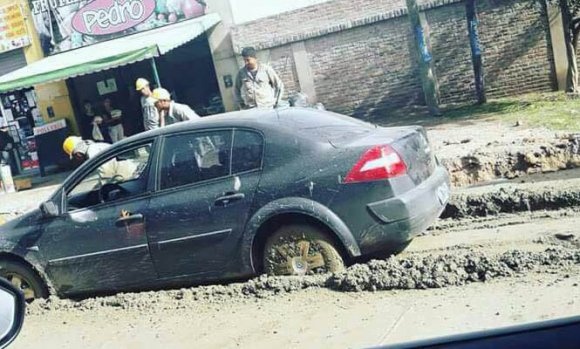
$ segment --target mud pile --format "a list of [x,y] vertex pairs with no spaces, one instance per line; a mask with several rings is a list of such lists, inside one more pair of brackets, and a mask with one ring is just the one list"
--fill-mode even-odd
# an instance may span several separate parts
[[352,292],[400,289],[417,289],[436,288],[459,285],[474,282],[484,282],[494,278],[514,276],[521,273],[555,267],[562,269],[580,264],[580,250],[557,247],[551,247],[542,252],[509,251],[499,255],[490,255],[474,251],[459,253],[449,253],[437,256],[424,256],[392,257],[386,260],[375,260],[365,264],[359,264],[349,267],[345,272],[336,274],[313,275],[302,277],[273,277],[264,275],[243,283],[223,285],[202,286],[177,290],[120,294],[113,296],[86,299],[80,301],[64,300],[53,297],[47,300],[37,300],[28,307],[28,314],[41,314],[47,311],[66,310],[88,311],[100,308],[136,309],[145,312],[171,309],[194,308],[198,302],[217,303],[232,301],[255,301],[256,299],[289,293],[309,288],[326,288],[337,291]]
[[328,284],[331,289],[351,292],[402,289],[422,289],[464,285],[471,282],[484,282],[494,278],[512,276],[519,273],[530,271],[542,266],[556,266],[561,267],[580,264],[580,251],[557,248],[551,248],[539,253],[516,251],[509,251],[497,256],[489,256],[483,253],[473,252],[457,255],[447,254],[438,256],[414,257],[402,259],[392,258],[380,261],[375,260],[365,264],[355,265],[342,274],[332,276],[329,280]]
[[442,212],[441,219],[450,218],[483,217],[497,215],[501,213],[508,213],[527,212],[543,210],[557,210],[567,208],[580,206],[580,187],[576,188],[565,188],[559,189],[551,187],[525,188],[514,186],[507,186],[498,188],[488,192],[462,193],[453,195],[443,214]]
[[485,182],[500,178],[512,179],[526,174],[545,173],[580,167],[580,134],[565,134],[563,135],[555,135],[551,138],[538,138],[532,137],[496,140],[458,154],[457,148],[461,148],[462,144],[454,147],[455,149],[447,147],[448,141],[442,146],[438,147],[437,152],[442,164],[448,169],[453,185],[458,187],[473,184]]

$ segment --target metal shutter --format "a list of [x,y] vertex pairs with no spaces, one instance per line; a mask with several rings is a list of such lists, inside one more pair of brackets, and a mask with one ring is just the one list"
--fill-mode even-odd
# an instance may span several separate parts
[[23,49],[18,49],[10,51],[0,54],[0,76],[16,70],[26,66],[27,64]]

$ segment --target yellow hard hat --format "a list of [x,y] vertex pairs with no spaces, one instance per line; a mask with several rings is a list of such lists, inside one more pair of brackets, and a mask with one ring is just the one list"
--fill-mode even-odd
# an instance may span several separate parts
[[161,88],[156,88],[152,93],[152,97],[157,100],[171,100],[171,97],[169,92],[165,89]]
[[149,81],[143,78],[138,78],[136,81],[136,90],[139,91],[148,86],[149,86]]
[[81,142],[82,142],[82,138],[80,137],[74,136],[70,136],[65,139],[65,140],[63,144],[63,148],[64,152],[68,154],[71,159],[73,156],[73,152],[77,145]]

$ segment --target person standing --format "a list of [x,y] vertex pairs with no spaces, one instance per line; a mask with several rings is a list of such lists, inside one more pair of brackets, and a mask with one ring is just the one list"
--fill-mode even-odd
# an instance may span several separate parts
[[242,55],[245,65],[238,73],[235,86],[236,101],[240,109],[263,108],[275,108],[279,106],[284,92],[284,88],[283,83],[277,74],[269,65],[261,63],[257,60],[256,51],[253,47],[247,47],[242,50]]
[[155,100],[152,96],[152,92],[149,81],[143,78],[139,78],[136,82],[136,90],[141,93],[141,104],[144,126],[145,131],[155,129],[159,127],[159,113],[155,105]]
[[113,109],[111,98],[105,98],[103,101],[103,121],[104,125],[108,127],[108,133],[113,144],[125,138],[123,125],[122,122],[122,111],[118,109]]
[[180,122],[199,119],[200,118],[198,114],[188,106],[184,104],[177,103],[171,100],[171,96],[169,92],[162,88],[158,88],[153,91],[152,96],[155,101],[155,106],[159,113],[159,128]]
[[[84,124],[88,131],[90,126],[91,136],[92,140],[96,141],[101,142],[105,141],[105,133],[108,138],[108,134],[107,130],[103,130],[104,126],[102,123],[102,117],[96,113],[90,100],[86,100],[83,102],[84,116]],[[110,139],[108,141],[110,144]]]
[[0,164],[5,165],[11,166],[11,157],[10,152],[14,150],[15,143],[14,139],[10,135],[7,128],[4,129],[0,130]]

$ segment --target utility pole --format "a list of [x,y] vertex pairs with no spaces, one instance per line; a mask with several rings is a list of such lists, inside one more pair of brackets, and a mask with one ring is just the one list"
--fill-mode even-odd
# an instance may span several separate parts
[[150,60],[151,67],[153,74],[154,80],[157,87],[158,88],[162,88],[160,78],[159,76],[156,62],[155,57],[151,57]]
[[414,34],[417,60],[419,64],[421,79],[426,103],[432,116],[440,116],[441,114],[439,107],[439,91],[434,69],[434,65],[433,58],[430,52],[429,32],[429,28],[426,20],[424,14],[420,14],[417,5],[416,0],[406,0],[408,12],[411,28]]
[[476,5],[476,0],[466,0],[466,13],[470,44],[471,47],[472,61],[474,71],[476,95],[478,104],[482,104],[486,102],[484,78],[482,58],[479,36],[478,29],[478,23]]

